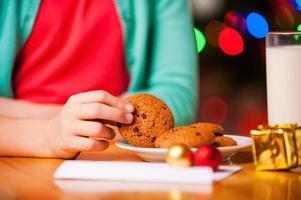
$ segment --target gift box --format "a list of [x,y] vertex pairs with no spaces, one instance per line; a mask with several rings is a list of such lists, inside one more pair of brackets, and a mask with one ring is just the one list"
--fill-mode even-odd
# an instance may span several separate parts
[[301,165],[301,128],[294,124],[285,124],[283,125],[259,125],[257,130],[251,130],[251,135],[253,139],[253,154],[256,170],[281,170],[294,168]]

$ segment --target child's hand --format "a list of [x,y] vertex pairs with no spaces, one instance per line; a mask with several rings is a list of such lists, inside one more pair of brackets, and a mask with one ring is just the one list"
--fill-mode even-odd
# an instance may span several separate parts
[[96,120],[106,120],[128,124],[132,123],[133,119],[133,115],[130,113],[134,112],[134,107],[130,104],[120,98],[112,96],[112,95],[104,91],[92,91],[78,94],[71,96],[67,102],[63,107],[60,113],[49,121],[49,125],[48,140],[50,149],[56,157],[69,158],[75,157],[80,151],[102,151],[108,147],[109,143],[102,139],[110,140],[114,138],[115,134],[113,130],[104,124]]

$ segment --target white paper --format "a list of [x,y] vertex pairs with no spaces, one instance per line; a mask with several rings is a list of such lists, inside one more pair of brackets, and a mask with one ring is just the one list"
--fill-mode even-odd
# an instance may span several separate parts
[[62,190],[66,192],[75,193],[101,193],[124,192],[152,192],[156,193],[161,192],[180,192],[195,193],[210,194],[213,190],[211,184],[182,184],[164,183],[142,182],[134,182],[114,181],[103,181],[99,180],[95,181],[91,180],[78,180],[56,179],[55,184]]
[[242,168],[238,166],[221,166],[219,171],[213,173],[211,168],[205,167],[188,167],[190,168],[172,167],[163,163],[130,162],[99,161],[81,161],[76,160],[72,161],[65,161],[57,170],[53,176],[57,179],[68,179],[91,180],[114,181],[148,182],[165,183],[192,184],[210,184],[214,181],[218,181],[223,179],[240,170]]

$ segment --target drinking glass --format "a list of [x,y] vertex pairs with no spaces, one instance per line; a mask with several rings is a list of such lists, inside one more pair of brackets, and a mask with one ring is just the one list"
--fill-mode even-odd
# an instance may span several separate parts
[[266,38],[266,68],[267,90],[268,116],[268,120],[269,124],[281,124],[296,123],[301,125],[301,32],[270,32]]

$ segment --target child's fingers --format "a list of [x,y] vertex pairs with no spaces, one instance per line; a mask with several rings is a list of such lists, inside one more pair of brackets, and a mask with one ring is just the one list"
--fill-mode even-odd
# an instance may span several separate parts
[[77,135],[84,136],[93,137],[102,138],[110,140],[114,138],[115,137],[115,133],[114,130],[108,127],[103,124],[98,122],[90,121],[77,120],[74,125],[74,131]]
[[101,103],[114,107],[123,109],[128,112],[130,112],[130,113],[134,111],[134,107],[125,100],[114,96],[109,93],[105,91],[99,90],[95,90],[97,91],[91,91],[74,95],[71,98],[70,96],[70,101],[80,103]]
[[132,123],[133,119],[133,115],[124,111],[124,110],[108,106],[108,105],[97,103],[91,103],[87,104],[81,104],[78,109],[77,118],[85,120],[101,119],[118,122],[128,124]]
[[79,151],[102,151],[106,149],[109,145],[109,142],[108,142],[104,140],[96,140],[89,138],[81,137],[77,136],[72,138],[70,144],[71,145],[70,148],[75,149]]

